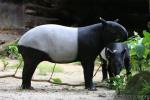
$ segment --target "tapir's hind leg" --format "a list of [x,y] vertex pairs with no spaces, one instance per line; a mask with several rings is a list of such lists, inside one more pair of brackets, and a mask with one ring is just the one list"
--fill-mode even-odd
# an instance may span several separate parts
[[34,60],[34,58],[33,57],[29,58],[25,58],[24,56],[24,65],[22,75],[22,88],[25,89],[32,89],[31,84],[31,80],[34,72],[39,62]]
[[34,49],[21,46],[18,46],[19,52],[20,52],[22,56],[24,61],[24,65],[22,75],[22,88],[25,89],[31,89],[31,80],[34,72],[37,66],[40,62],[44,60],[48,60],[48,55],[47,55],[44,53],[40,51]]

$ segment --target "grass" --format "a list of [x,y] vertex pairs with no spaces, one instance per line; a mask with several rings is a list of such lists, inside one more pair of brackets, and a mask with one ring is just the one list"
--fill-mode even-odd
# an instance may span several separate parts
[[77,65],[81,65],[81,64],[78,60],[77,62],[73,62],[73,64]]
[[[98,56],[95,61],[95,65],[99,66],[101,63],[100,58]],[[79,61],[75,62],[72,63],[76,65],[81,65],[81,62]]]
[[[54,66],[55,65],[47,61],[44,61],[40,63],[37,67],[40,75],[46,75],[51,72],[53,71]],[[63,69],[59,66],[56,64],[54,71],[55,72],[63,72]]]

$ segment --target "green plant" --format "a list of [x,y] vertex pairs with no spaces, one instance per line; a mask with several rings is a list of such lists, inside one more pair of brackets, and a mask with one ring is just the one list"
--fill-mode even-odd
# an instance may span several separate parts
[[146,81],[144,81],[142,85],[142,89],[140,90],[138,94],[141,95],[150,95],[150,83],[149,83]]
[[18,52],[18,49],[16,45],[12,45],[8,46],[5,50],[11,57],[11,58],[16,59],[20,56]]
[[[19,61],[20,62],[12,67],[16,67],[15,68],[22,65],[23,59],[21,55],[18,50],[17,43],[17,41],[15,42],[8,46],[7,45],[6,49],[3,51],[7,53],[5,54],[8,54],[9,58],[19,60]],[[4,62],[6,62],[5,59],[2,59],[2,60],[4,64],[4,65],[8,65],[8,64]],[[2,56],[2,58],[3,58],[3,57]]]
[[123,92],[125,88],[128,81],[129,80],[131,79],[132,75],[133,74],[127,75],[126,74],[126,70],[124,67],[120,73],[120,75],[118,75],[115,77],[113,77],[107,80],[107,85],[109,89],[113,89],[117,91],[116,92],[119,94],[122,90]]
[[3,71],[4,70],[5,70],[8,64],[9,64],[8,61],[5,60],[5,58],[2,58],[1,62],[2,60],[4,67]]
[[133,100],[149,100],[150,98],[150,78],[149,80],[150,72],[148,71],[142,71],[138,73],[131,77],[129,81],[127,83],[124,91],[124,95],[125,94],[133,96],[136,96],[136,99]]
[[[41,75],[47,75],[48,73],[53,71],[54,64],[52,64],[46,61],[44,61],[40,63],[37,68],[38,68],[40,76]],[[63,69],[60,67],[56,65],[54,71],[55,72],[63,72]]]
[[139,94],[138,97],[139,100],[150,100],[150,83],[149,83],[146,81],[144,81],[142,85],[142,89],[137,93]]
[[130,95],[134,97],[138,100],[149,100],[150,98],[150,97],[146,95],[150,95],[150,78],[149,80],[150,73],[146,70],[150,70],[150,33],[149,33],[145,31],[143,33],[144,37],[143,38],[138,35],[139,34],[135,32],[135,35],[132,37],[128,39],[129,40],[124,42],[128,45],[130,52],[130,59],[132,75],[134,76],[131,76],[126,79],[122,77],[118,78],[116,77],[109,81],[109,86],[112,88],[117,90],[117,92],[120,92],[122,90],[121,94],[122,93],[126,95]]
[[142,38],[138,35],[139,34],[135,32],[135,36],[128,39],[129,40],[124,43],[127,43],[130,50],[131,64],[133,72],[134,71],[142,71],[146,69],[150,66],[150,61],[149,63],[150,59],[150,33],[144,32],[143,31],[144,37]]
[[77,65],[81,65],[81,63],[79,62],[73,62],[73,64]]
[[116,76],[118,77],[113,77],[111,78],[107,81],[108,85],[109,88],[114,89],[119,93],[122,89],[123,91],[126,85],[126,80],[125,76]]
[[62,83],[62,80],[59,78],[52,78],[52,81],[55,83]]

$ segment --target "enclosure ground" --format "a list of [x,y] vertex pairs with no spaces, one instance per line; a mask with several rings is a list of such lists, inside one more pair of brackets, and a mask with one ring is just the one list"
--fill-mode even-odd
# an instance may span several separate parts
[[[34,90],[24,90],[20,89],[21,81],[20,79],[10,78],[2,78],[4,79],[0,79],[0,100],[42,100],[111,100],[113,99],[115,95],[115,91],[114,90],[110,90],[104,87],[103,88],[99,87],[98,86],[97,91],[89,91],[85,89],[84,90],[84,86],[77,86],[77,87],[62,85],[57,85],[44,82],[32,82],[32,86],[34,87]],[[58,66],[62,67],[64,71],[59,73],[54,73],[53,77],[56,77],[61,79],[62,81],[63,82],[71,84],[78,84],[83,83],[83,71],[81,66],[76,64],[59,64]],[[50,74],[45,76],[39,75],[38,74],[38,69],[37,69],[33,77],[35,79],[49,79]],[[0,70],[0,75],[4,75],[13,74],[15,70],[16,69],[6,69],[6,71],[1,71]],[[95,83],[96,82],[100,82],[101,80],[101,72],[100,70],[94,78]],[[13,60],[9,60],[9,67],[13,66],[17,62]],[[21,70],[19,70],[17,74],[17,76],[21,76]],[[3,64],[1,62],[0,65],[0,69],[2,70],[3,68],[2,69]],[[97,68],[96,66],[95,71]]]

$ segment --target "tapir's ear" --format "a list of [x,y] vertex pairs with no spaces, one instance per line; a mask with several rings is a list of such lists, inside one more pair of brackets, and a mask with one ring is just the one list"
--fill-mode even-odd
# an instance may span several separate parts
[[114,22],[118,22],[119,20],[120,19],[116,19],[115,21],[114,19]]
[[106,52],[108,58],[109,57],[113,54],[113,51],[111,49],[107,48],[106,49],[107,54]]
[[106,25],[107,23],[107,21],[105,20],[101,17],[99,18],[103,25]]
[[120,53],[123,55],[124,55],[127,50],[126,48]]

